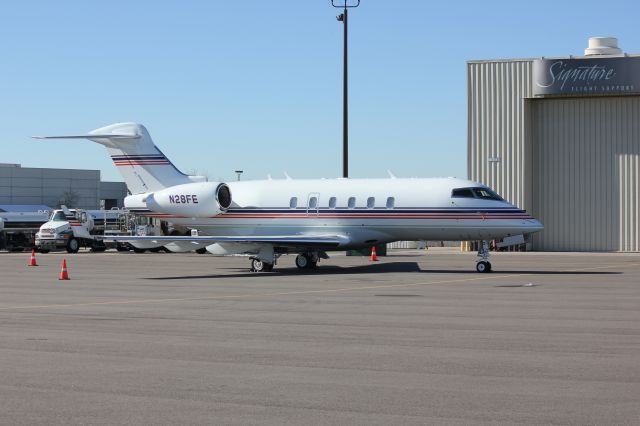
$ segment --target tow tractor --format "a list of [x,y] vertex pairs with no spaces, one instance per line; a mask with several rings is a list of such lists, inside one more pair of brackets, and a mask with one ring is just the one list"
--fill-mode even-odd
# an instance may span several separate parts
[[95,252],[105,251],[107,247],[100,236],[107,234],[114,235],[126,234],[127,212],[122,210],[89,211],[81,209],[69,209],[64,205],[53,211],[48,222],[44,223],[36,234],[35,244],[38,251],[44,253],[58,249],[65,249],[70,253],[77,253],[81,246],[88,247]]

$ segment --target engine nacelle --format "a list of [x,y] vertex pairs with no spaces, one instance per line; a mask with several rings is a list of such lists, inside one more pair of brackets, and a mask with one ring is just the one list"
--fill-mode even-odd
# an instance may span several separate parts
[[230,207],[232,201],[230,189],[225,183],[213,182],[199,182],[172,186],[149,194],[144,200],[146,207],[155,212],[164,213],[185,217],[210,217],[215,216],[225,211]]

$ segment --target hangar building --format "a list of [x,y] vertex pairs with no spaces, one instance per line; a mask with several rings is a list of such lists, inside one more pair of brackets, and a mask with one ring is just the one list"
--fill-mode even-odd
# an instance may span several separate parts
[[126,184],[122,182],[104,182],[100,180],[100,170],[92,170],[60,169],[50,168],[32,168],[22,167],[18,164],[12,164],[0,163],[0,204],[31,205],[47,205],[53,207],[63,204],[73,207],[88,209],[123,207],[123,201],[127,194]]
[[506,199],[530,212],[545,225],[545,230],[532,236],[527,246],[534,250],[565,251],[640,251],[639,190],[640,172],[640,55],[625,55],[617,46],[617,39],[609,37],[593,37],[584,55],[552,58],[489,60],[471,60],[467,64],[468,102],[468,174],[470,179],[482,182],[495,189]]

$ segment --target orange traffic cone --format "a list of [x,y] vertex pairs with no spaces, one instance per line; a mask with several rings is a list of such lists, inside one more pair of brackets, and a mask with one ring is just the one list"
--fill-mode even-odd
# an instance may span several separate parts
[[62,268],[59,276],[59,280],[68,280],[70,279],[67,271],[67,266],[66,259],[63,259],[62,266]]
[[376,247],[374,246],[372,246],[371,256],[370,260],[373,261],[378,261],[377,255],[376,252]]
[[30,260],[28,264],[28,266],[39,266],[36,261],[35,253],[35,249],[32,249]]

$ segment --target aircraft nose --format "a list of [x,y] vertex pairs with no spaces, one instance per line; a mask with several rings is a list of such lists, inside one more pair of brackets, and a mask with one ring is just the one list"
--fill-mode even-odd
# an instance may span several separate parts
[[531,219],[526,221],[527,223],[523,226],[526,228],[525,233],[530,233],[542,231],[544,227],[542,223],[536,219]]

